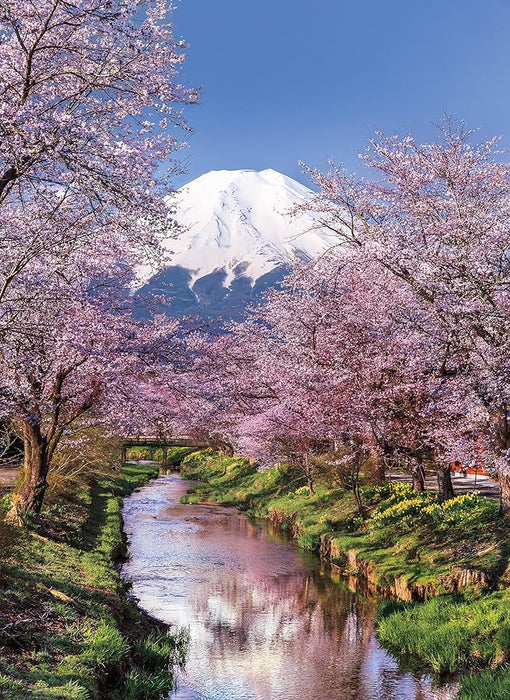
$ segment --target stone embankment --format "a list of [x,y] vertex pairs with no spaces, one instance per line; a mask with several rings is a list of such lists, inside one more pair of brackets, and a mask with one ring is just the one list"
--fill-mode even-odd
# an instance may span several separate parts
[[320,556],[331,564],[333,573],[347,581],[349,588],[356,591],[360,589],[371,594],[395,598],[408,602],[421,602],[441,594],[457,592],[469,587],[476,586],[482,589],[488,587],[490,583],[489,578],[484,571],[473,569],[467,569],[453,566],[448,575],[438,575],[435,581],[424,584],[415,583],[409,580],[404,576],[395,576],[392,581],[382,581],[376,564],[364,558],[362,553],[355,550],[340,550],[335,539],[326,535],[321,535]]

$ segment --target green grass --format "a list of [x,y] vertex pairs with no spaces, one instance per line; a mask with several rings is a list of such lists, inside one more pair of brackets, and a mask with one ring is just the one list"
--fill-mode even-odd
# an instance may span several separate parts
[[460,669],[474,669],[501,664],[510,658],[510,589],[471,600],[456,596],[439,596],[419,605],[406,605],[384,616],[384,605],[381,610],[378,626],[378,638],[387,647],[407,656],[418,659],[438,674],[451,673]]
[[507,667],[495,670],[487,670],[479,674],[470,674],[462,677],[458,700],[503,700],[510,697],[510,671]]
[[82,699],[165,698],[173,684],[172,666],[181,661],[187,641],[182,635],[171,635],[161,626],[148,619],[125,596],[126,586],[117,572],[116,564],[125,554],[125,539],[122,528],[121,506],[123,498],[158,473],[157,467],[144,465],[126,465],[121,472],[112,472],[93,479],[66,484],[65,490],[50,496],[41,516],[27,529],[14,528],[0,522],[0,541],[2,556],[0,563],[0,697],[20,700],[29,697],[40,698]]
[[[160,447],[148,447],[141,446],[137,447],[131,447],[127,449],[127,461],[148,460],[152,460],[156,462],[162,463],[163,459],[163,449]],[[166,464],[171,467],[179,465],[183,458],[197,451],[195,447],[175,447],[169,447],[167,450],[167,455]]]

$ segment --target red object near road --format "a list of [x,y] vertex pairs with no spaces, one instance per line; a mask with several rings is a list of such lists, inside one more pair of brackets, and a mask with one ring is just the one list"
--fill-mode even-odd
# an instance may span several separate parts
[[487,476],[491,476],[491,475],[485,464],[471,464],[466,466],[463,462],[457,461],[451,462],[451,471],[466,474],[474,474]]

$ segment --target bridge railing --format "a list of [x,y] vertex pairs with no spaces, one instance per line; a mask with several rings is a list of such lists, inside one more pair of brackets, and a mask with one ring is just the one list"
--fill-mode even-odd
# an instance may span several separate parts
[[161,448],[163,452],[162,459],[164,464],[167,460],[167,449],[174,447],[188,447],[196,449],[206,449],[209,445],[187,437],[137,436],[127,436],[122,443],[122,462],[126,462],[127,458],[127,449],[135,447],[148,447]]

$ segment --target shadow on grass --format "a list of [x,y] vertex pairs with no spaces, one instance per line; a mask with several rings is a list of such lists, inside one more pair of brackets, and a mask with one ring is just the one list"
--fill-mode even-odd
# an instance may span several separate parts
[[[88,517],[81,529],[80,539],[73,545],[84,551],[91,551],[97,548],[102,533],[107,523],[109,515],[108,507],[112,498],[123,498],[132,492],[134,484],[139,485],[140,471],[144,474],[147,481],[157,476],[159,472],[158,467],[151,465],[133,465],[127,464],[122,467],[122,471],[114,480],[110,477],[97,481],[91,487],[91,500],[88,510]],[[121,556],[122,551],[112,552],[113,555]]]
[[101,488],[97,485],[92,490],[92,496],[87,519],[82,527],[80,541],[73,544],[86,552],[93,550],[96,546],[107,519],[107,505],[109,500],[112,496],[112,489]]

